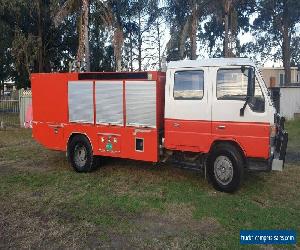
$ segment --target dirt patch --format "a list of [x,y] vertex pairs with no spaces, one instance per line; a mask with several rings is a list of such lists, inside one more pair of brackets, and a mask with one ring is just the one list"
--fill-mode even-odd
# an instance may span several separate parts
[[[153,211],[143,214],[137,218],[133,219],[134,223],[137,228],[136,241],[143,239],[143,242],[138,242],[146,247],[159,248],[160,244],[164,244],[169,241],[169,246],[174,249],[183,247],[186,243],[185,241],[190,237],[196,237],[199,239],[214,235],[222,230],[220,223],[215,218],[207,217],[197,220],[192,218],[194,208],[192,205],[180,204],[174,204],[168,206],[165,213],[161,213],[158,211]],[[182,235],[190,235],[183,240],[183,239]],[[146,244],[151,241],[151,246]]]
[[35,248],[39,249],[54,248],[69,248],[76,249],[89,247],[93,248],[96,246],[101,246],[105,245],[100,236],[105,233],[100,231],[93,225],[83,221],[75,223],[74,222],[70,223],[66,219],[63,224],[52,214],[46,214],[37,210],[32,210],[28,207],[21,207],[15,204],[9,208],[5,206],[5,204],[1,203],[0,218],[0,249],[16,248],[14,249],[23,248]]
[[252,202],[262,208],[266,208],[269,207],[270,203],[269,205],[269,201],[264,198],[260,196],[255,196],[252,198]]

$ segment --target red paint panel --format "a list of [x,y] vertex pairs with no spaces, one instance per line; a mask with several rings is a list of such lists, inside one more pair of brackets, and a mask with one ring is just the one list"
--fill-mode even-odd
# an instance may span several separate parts
[[64,138],[64,129],[58,125],[57,124],[37,123],[34,122],[32,125],[33,125],[32,130],[33,136],[39,143],[47,148],[56,150],[60,150],[64,151],[65,147]]
[[202,152],[207,153],[210,149],[213,142],[218,141],[234,141],[242,148],[247,158],[248,157],[269,159],[269,133],[270,125],[267,123],[232,122],[224,122],[194,121],[167,119],[165,121],[165,145],[166,149],[195,152]]
[[71,80],[78,80],[78,73],[54,73],[52,74],[32,74],[31,77],[32,99],[33,113],[33,121],[45,122],[58,123],[67,122],[68,118],[68,99],[67,101],[68,90],[67,83]]
[[183,151],[200,152],[208,152],[210,148],[212,142],[211,131],[211,121],[194,121],[170,119],[165,119],[165,147],[169,149],[179,150]]
[[[120,134],[104,133],[98,133],[98,140],[99,146],[96,150],[100,151],[101,153],[105,153],[109,155],[120,154],[121,152],[121,138],[122,138]],[[109,149],[108,150],[107,145],[111,145],[111,148]]]
[[[122,152],[123,158],[127,158],[145,161],[157,162],[159,159],[159,153],[158,148],[159,150],[158,139],[158,134],[157,129],[143,128],[126,127],[123,135],[122,142]],[[138,151],[135,150],[135,146],[136,138],[143,139],[144,141],[144,149],[142,152]]]
[[249,157],[265,158],[265,159],[269,158],[269,137],[270,125],[267,123],[259,123],[237,122],[212,122],[212,134],[213,140],[232,140],[237,142],[241,147],[244,151],[246,156]]
[[[157,162],[159,158],[158,151],[159,146],[158,143],[158,134],[156,129],[140,128],[132,127],[110,126],[101,125],[95,126],[91,125],[71,124],[67,124],[64,129],[64,145],[67,145],[67,142],[71,134],[75,132],[80,133],[86,134],[89,138],[93,146],[93,150],[95,155],[109,156],[114,157],[126,158],[153,162]],[[118,138],[118,142],[113,144],[114,150],[110,152],[103,150],[105,148],[106,144],[101,141],[101,137],[105,137],[106,139],[109,137],[114,138]],[[135,139],[137,138],[144,139],[144,148],[143,152],[135,151]]]

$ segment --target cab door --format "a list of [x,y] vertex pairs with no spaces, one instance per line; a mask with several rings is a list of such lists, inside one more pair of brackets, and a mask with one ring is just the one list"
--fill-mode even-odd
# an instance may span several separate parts
[[253,98],[254,102],[249,102],[245,107],[244,114],[241,114],[241,108],[245,105],[247,93],[248,80],[247,71],[243,66],[224,66],[226,67],[214,68],[215,82],[213,85],[212,106],[212,134],[213,140],[227,140],[236,142],[242,149],[248,158],[249,157],[268,158],[269,152],[269,134],[270,129],[269,118],[265,108],[265,98],[261,88],[257,79],[255,85],[255,93]]
[[167,81],[165,99],[165,147],[169,149],[175,150],[195,152],[208,152],[211,141],[211,91],[212,93],[211,81],[212,81],[208,67],[200,67],[198,68],[190,68],[170,69],[167,73]]

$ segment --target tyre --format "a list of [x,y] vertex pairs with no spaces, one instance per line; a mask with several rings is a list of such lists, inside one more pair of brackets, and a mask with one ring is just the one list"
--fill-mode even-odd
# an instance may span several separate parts
[[68,160],[71,165],[74,169],[75,171],[80,172],[88,172],[92,171],[95,167],[96,163],[96,159],[93,155],[93,153],[91,145],[89,141],[86,136],[82,135],[76,135],[76,136],[72,138],[68,145]]
[[219,191],[231,193],[239,189],[243,178],[244,168],[244,163],[242,154],[239,149],[232,145],[228,143],[224,143],[218,145],[214,147],[208,159],[208,173],[211,181],[215,189]]

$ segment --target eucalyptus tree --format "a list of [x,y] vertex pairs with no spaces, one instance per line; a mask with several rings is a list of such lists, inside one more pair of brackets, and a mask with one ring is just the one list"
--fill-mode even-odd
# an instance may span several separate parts
[[57,9],[55,10],[54,21],[55,25],[58,26],[62,23],[65,18],[71,14],[77,13],[78,17],[77,23],[78,41],[77,58],[77,63],[79,63],[79,68],[81,68],[81,64],[85,64],[86,70],[89,71],[90,69],[90,63],[89,40],[89,4],[90,4],[89,0],[65,0],[62,6],[57,4]]
[[70,57],[74,54],[74,37],[73,20],[68,20],[65,25],[59,28],[55,28],[51,15],[51,12],[57,0],[35,0],[31,1],[19,0],[2,0],[2,5],[0,5],[0,26],[5,28],[1,34],[1,39],[3,46],[0,50],[3,48],[4,56],[5,60],[9,65],[11,69],[8,78],[15,81],[18,87],[28,87],[30,84],[30,74],[33,72],[46,72],[62,70],[68,69],[63,62],[68,61]]
[[101,2],[101,1],[94,0],[97,6],[94,11],[94,13],[99,19],[102,24],[102,29],[107,29],[108,33],[112,34],[111,43],[113,50],[115,64],[114,62],[114,69],[117,71],[121,71],[124,67],[123,53],[124,51],[124,42],[126,38],[126,34],[128,33],[127,16],[129,12],[130,1],[122,0],[109,0]]
[[[285,71],[285,81],[288,85],[291,81],[291,57],[293,53],[291,49],[296,44],[298,35],[296,31],[296,26],[300,21],[300,0],[258,0],[258,16],[255,20],[253,26],[254,30],[254,34],[257,39],[258,49],[268,51],[264,54],[274,55],[275,59],[281,57]],[[277,52],[275,48],[279,48]]]
[[[240,43],[237,35],[241,32],[248,32],[251,26],[250,21],[250,16],[255,12],[256,0],[212,0],[209,5],[207,19],[203,27],[201,27],[199,36],[201,41],[208,44],[209,54],[213,56],[220,56],[229,57],[238,56],[241,50]],[[217,43],[220,40],[222,44],[222,48],[221,50]],[[214,54],[214,49],[217,51]]]
[[168,14],[167,15],[168,21],[170,25],[170,29],[171,37],[168,44],[168,60],[174,60],[183,59],[184,57],[188,57],[191,59],[197,59],[197,33],[199,26],[199,21],[206,16],[207,10],[209,6],[211,1],[207,0],[182,0],[174,1],[168,0],[167,3]]
[[123,20],[125,31],[125,45],[129,45],[129,48],[124,47],[125,51],[129,49],[129,54],[130,70],[133,70],[133,62],[137,62],[139,72],[143,68],[145,60],[150,60],[151,55],[150,54],[152,47],[148,47],[151,42],[152,32],[153,27],[155,27],[157,19],[161,16],[162,12],[161,13],[162,8],[159,5],[160,0],[132,0],[130,1],[126,1],[128,6],[124,6],[125,12],[123,15]]

